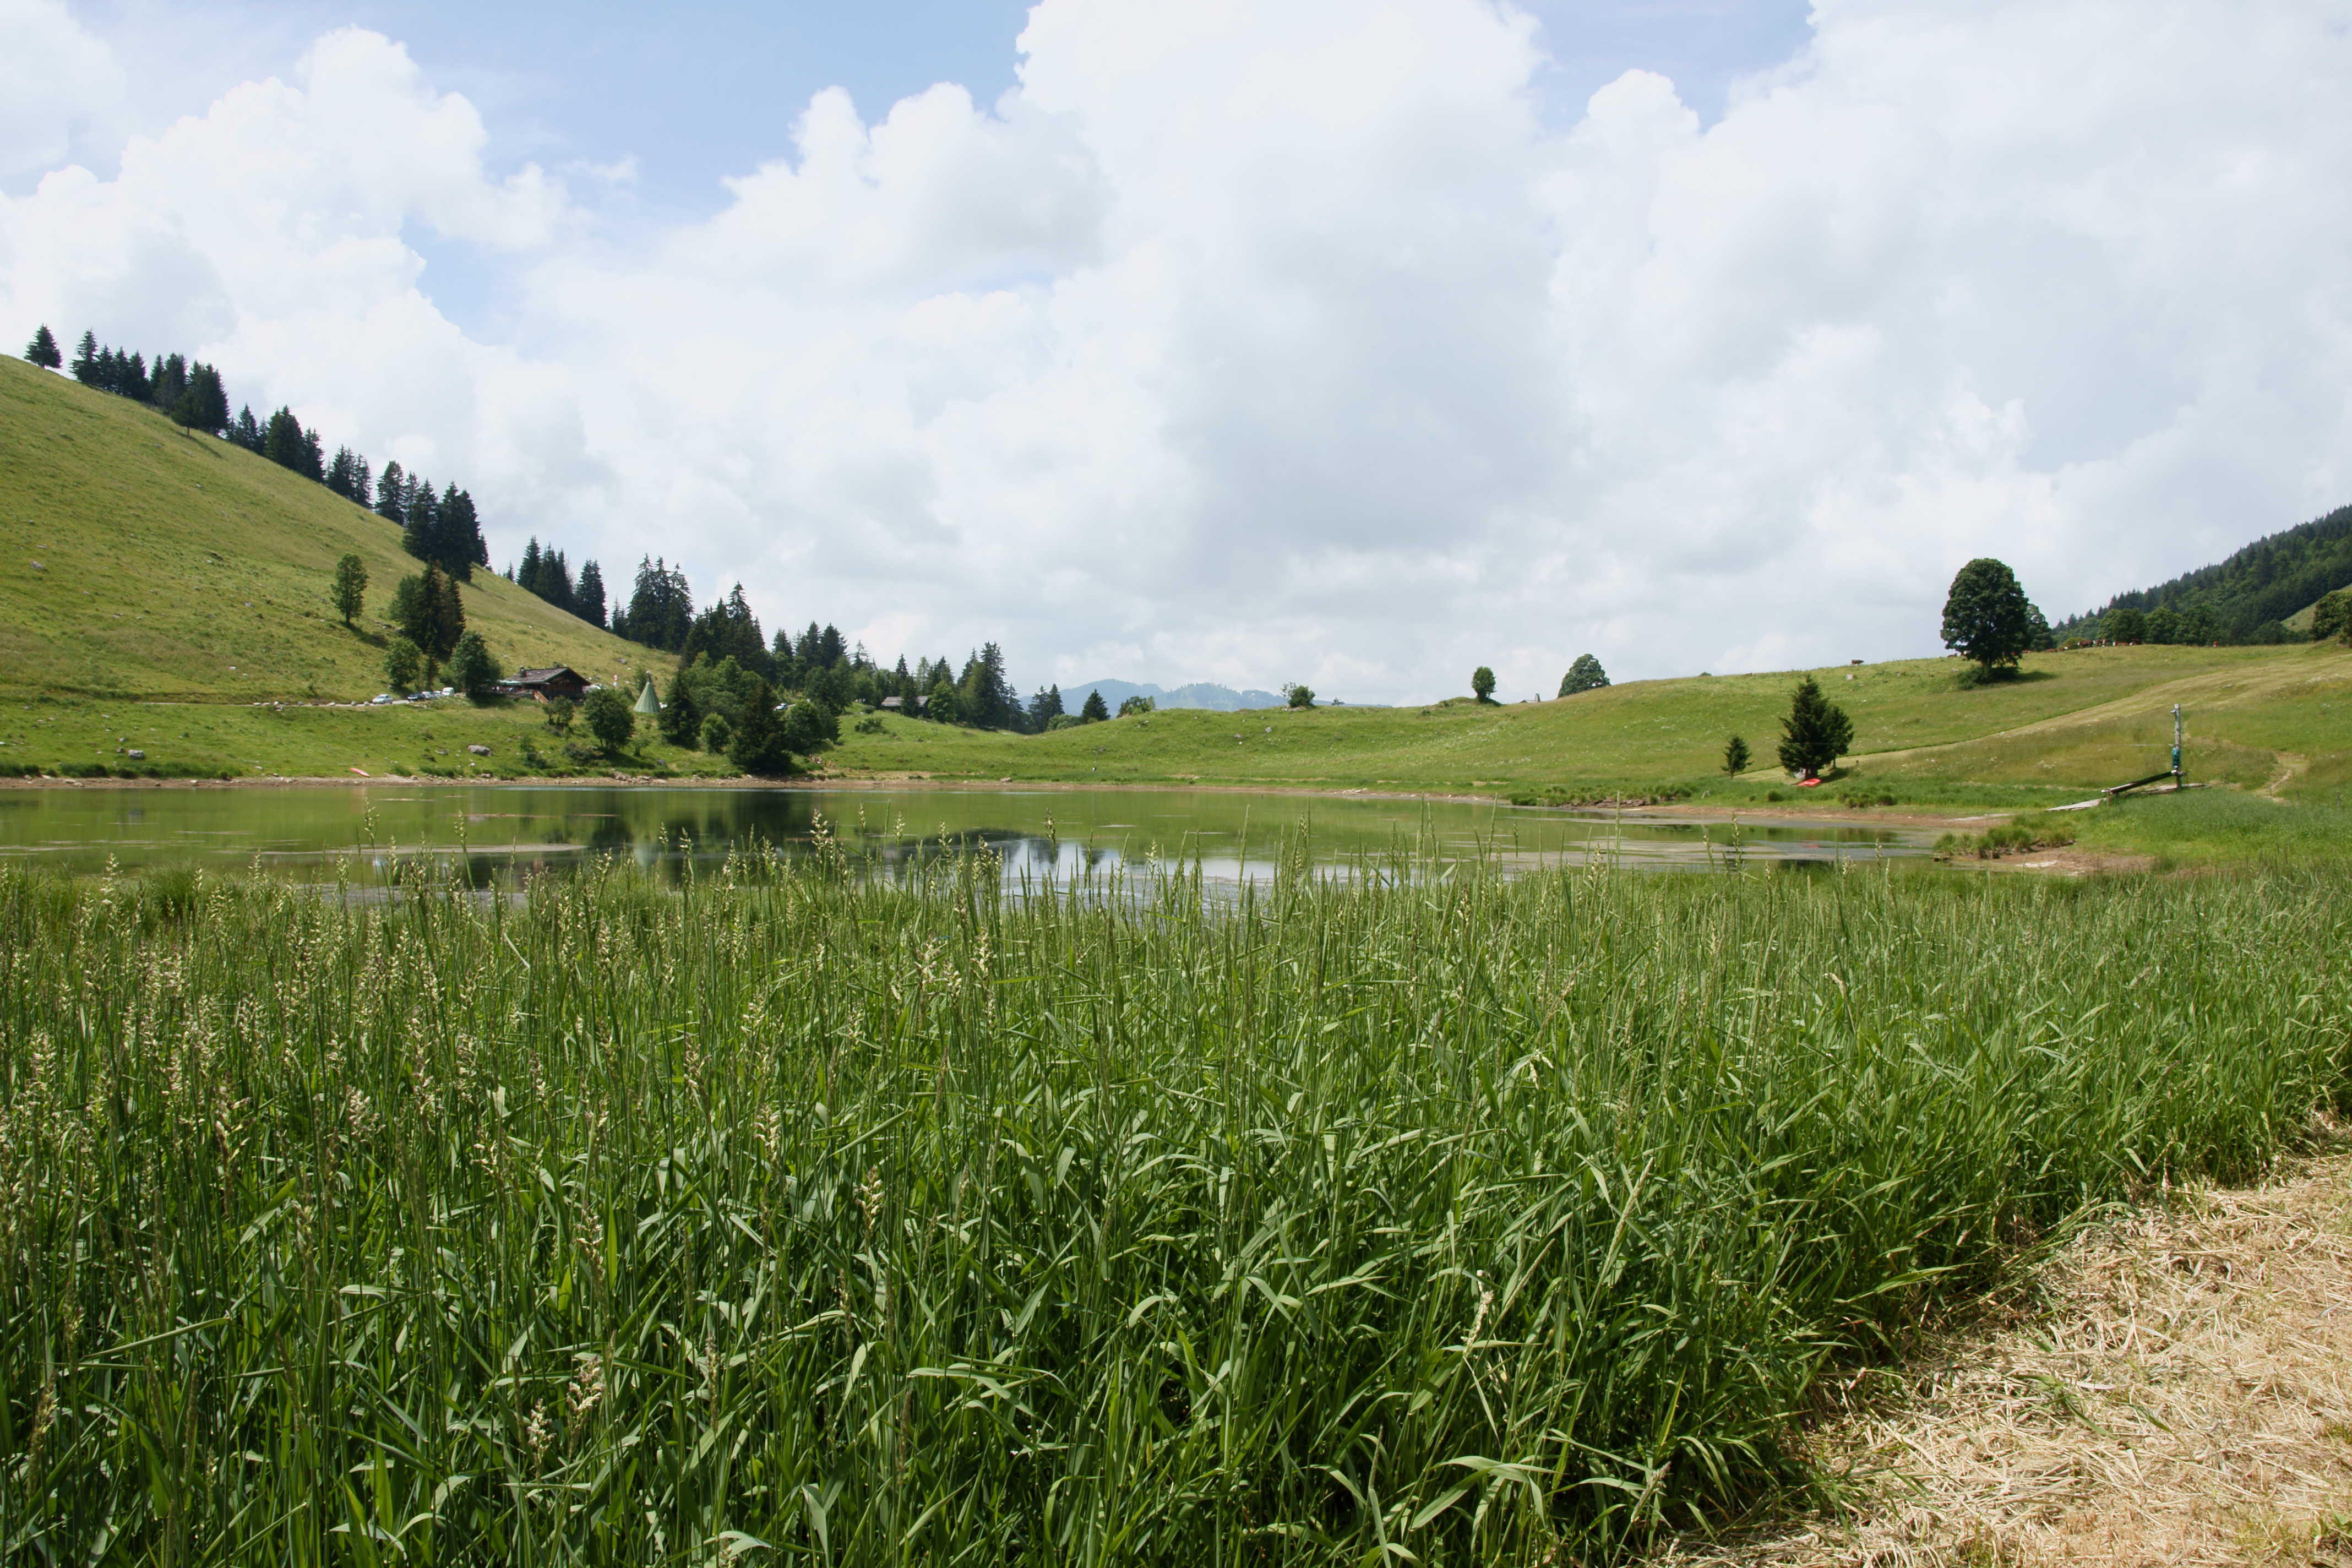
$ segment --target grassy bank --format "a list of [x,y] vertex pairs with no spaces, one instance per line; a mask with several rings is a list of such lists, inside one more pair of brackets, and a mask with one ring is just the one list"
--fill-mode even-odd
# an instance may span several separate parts
[[735,771],[723,756],[667,745],[646,721],[619,754],[605,753],[578,724],[562,736],[547,727],[544,709],[527,700],[478,705],[457,699],[375,708],[198,702],[129,702],[100,698],[44,696],[0,700],[0,777],[21,766],[68,776],[95,765],[132,776],[270,777],[423,776],[520,778],[661,773],[680,777],[732,776]]
[[674,896],[618,871],[537,886],[522,905],[415,886],[389,903],[253,882],[49,880],[0,870],[0,1554],[362,1562],[701,1560],[757,1541],[782,1561],[1113,1563],[1546,1562],[1611,1554],[1660,1524],[1713,1521],[1791,1479],[1783,1435],[1838,1362],[1883,1354],[1933,1302],[1984,1282],[2021,1241],[2159,1177],[2255,1170],[2342,1086],[2351,895],[2338,878],[2074,884],[1916,876],[1489,879],[1342,887],[1297,879],[1212,915],[1179,883],[1145,902],[1007,902],[986,865],[943,866],[922,891],[742,862]]

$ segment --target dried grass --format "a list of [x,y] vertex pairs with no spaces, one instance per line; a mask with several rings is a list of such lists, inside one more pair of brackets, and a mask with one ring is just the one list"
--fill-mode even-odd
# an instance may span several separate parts
[[1851,1488],[1842,1517],[1815,1516],[1734,1546],[1680,1544],[1663,1561],[1726,1568],[1906,1568],[1951,1564],[2352,1564],[2352,1153],[2339,1137],[2330,1151],[2260,1188],[2200,1194],[2086,1234],[2037,1274],[2030,1298],[1997,1322],[1952,1335],[1930,1355],[1849,1392],[1846,1411],[1820,1429],[1811,1445],[1822,1468]]

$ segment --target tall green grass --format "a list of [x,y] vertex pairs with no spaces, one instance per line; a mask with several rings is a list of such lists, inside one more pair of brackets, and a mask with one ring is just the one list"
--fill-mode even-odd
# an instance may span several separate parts
[[63,879],[0,872],[0,1555],[8,1561],[1071,1563],[1552,1563],[1619,1554],[1662,1528],[1717,1521],[1793,1477],[1786,1437],[1833,1363],[1885,1353],[1935,1301],[1983,1283],[2021,1241],[2149,1182],[2259,1169],[2343,1083],[2350,896],[2339,879],[2081,885],[1877,873],[1751,879],[1444,874],[1338,885],[1302,873],[1214,909],[1180,872],[1131,898],[1006,898],[985,859],[940,866],[920,889],[864,885],[831,859],[813,869],[748,858],[675,893],[614,868],[500,900],[427,885],[339,899],[266,881]]

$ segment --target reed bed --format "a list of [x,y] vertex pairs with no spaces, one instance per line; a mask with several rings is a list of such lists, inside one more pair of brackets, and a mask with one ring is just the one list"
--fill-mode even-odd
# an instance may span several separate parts
[[65,879],[0,869],[0,1551],[12,1562],[1078,1563],[1572,1563],[1623,1557],[1667,1529],[1708,1526],[1803,1480],[1789,1435],[1842,1366],[1897,1351],[1918,1321],[2078,1215],[2163,1180],[2243,1175],[2272,1159],[2344,1085],[2350,896],[2340,879],[2288,877],[2078,885],[1906,872],[1633,879],[1596,869],[1507,879],[1475,867],[1323,880],[1295,855],[1278,881],[1220,904],[1179,869],[1114,896],[1007,894],[985,857],[937,863],[911,888],[751,856],[675,889],[612,865],[502,899],[415,880],[385,898],[337,897],[265,879]]

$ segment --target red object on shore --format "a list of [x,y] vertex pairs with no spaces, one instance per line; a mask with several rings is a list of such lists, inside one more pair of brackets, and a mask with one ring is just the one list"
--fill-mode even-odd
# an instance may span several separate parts
[[1801,780],[1795,787],[1803,788],[1818,787],[1823,781],[1817,777]]

